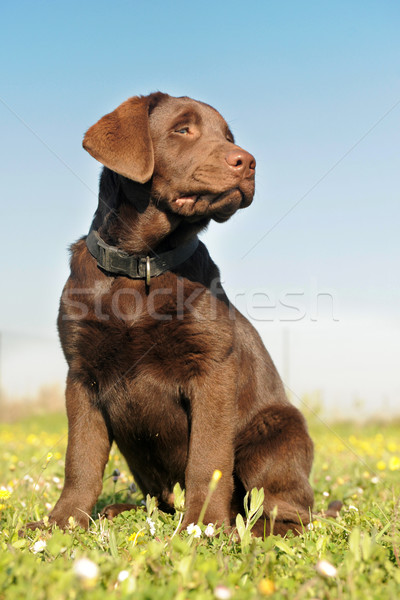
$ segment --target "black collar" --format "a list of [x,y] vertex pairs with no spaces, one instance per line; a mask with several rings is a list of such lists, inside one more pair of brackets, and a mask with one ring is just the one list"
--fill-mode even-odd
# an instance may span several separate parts
[[108,272],[123,275],[135,279],[145,279],[148,286],[152,277],[156,277],[165,272],[178,266],[187,260],[194,253],[198,246],[199,242],[197,236],[185,244],[169,251],[160,253],[153,257],[148,256],[140,257],[130,254],[113,246],[108,245],[102,240],[97,231],[91,230],[86,239],[86,244],[91,254],[97,261],[99,267]]

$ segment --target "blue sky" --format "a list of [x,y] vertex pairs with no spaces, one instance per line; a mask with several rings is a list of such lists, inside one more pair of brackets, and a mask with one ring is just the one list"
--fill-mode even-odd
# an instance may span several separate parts
[[[362,396],[372,411],[384,401],[395,408],[400,392],[396,360],[399,354],[399,285],[400,163],[399,144],[400,104],[400,5],[396,2],[237,2],[117,2],[4,2],[2,8],[0,120],[2,257],[1,263],[0,330],[3,340],[3,386],[12,393],[30,393],[36,385],[63,378],[65,369],[56,336],[55,322],[59,295],[68,273],[67,246],[87,231],[95,208],[100,165],[80,147],[83,134],[98,118],[130,96],[160,90],[175,95],[188,95],[214,105],[228,119],[238,142],[257,157],[256,197],[253,205],[224,225],[212,224],[204,239],[220,268],[227,290],[245,313],[258,292],[258,302],[279,305],[277,309],[250,309],[273,357],[296,396],[319,388],[331,406]],[[281,306],[284,295],[301,293],[306,315],[300,321],[286,320],[294,314]],[[283,330],[290,339],[290,368],[283,358]],[[330,293],[333,300],[321,295],[318,319],[310,319],[317,294]]]

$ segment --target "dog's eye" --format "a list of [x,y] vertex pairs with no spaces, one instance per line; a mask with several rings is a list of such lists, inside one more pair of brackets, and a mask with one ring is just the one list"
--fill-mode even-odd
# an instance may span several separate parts
[[183,127],[174,131],[176,132],[174,133],[178,133],[184,135],[189,133],[189,127]]

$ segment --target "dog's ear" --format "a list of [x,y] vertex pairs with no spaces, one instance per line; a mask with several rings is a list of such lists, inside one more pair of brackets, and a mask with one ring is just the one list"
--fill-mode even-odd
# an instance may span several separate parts
[[110,169],[132,180],[142,183],[147,182],[152,176],[154,168],[154,158],[152,142],[149,127],[149,96],[133,97],[124,102],[116,109],[103,117],[87,131],[83,141],[83,147],[96,159]]

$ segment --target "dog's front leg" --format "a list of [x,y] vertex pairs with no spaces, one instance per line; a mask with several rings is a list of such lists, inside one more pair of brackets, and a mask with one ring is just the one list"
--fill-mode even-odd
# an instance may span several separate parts
[[64,487],[57,503],[49,517],[49,522],[64,528],[68,523],[68,519],[72,517],[81,526],[87,528],[92,509],[102,489],[102,479],[105,466],[109,456],[112,440],[102,414],[91,402],[88,391],[84,385],[75,381],[69,376],[67,382],[66,401],[68,420],[68,444],[66,458]]
[[216,489],[213,493],[203,519],[204,524],[210,522],[222,525],[229,526],[230,516],[230,507],[233,490],[234,440],[235,420],[235,391],[233,378],[225,371],[202,382],[197,382],[192,387],[190,398],[191,424],[190,429],[189,455],[185,475],[186,499],[186,512],[182,528],[191,523],[197,523],[202,508],[209,492],[209,487],[214,471],[219,470],[222,475]]

